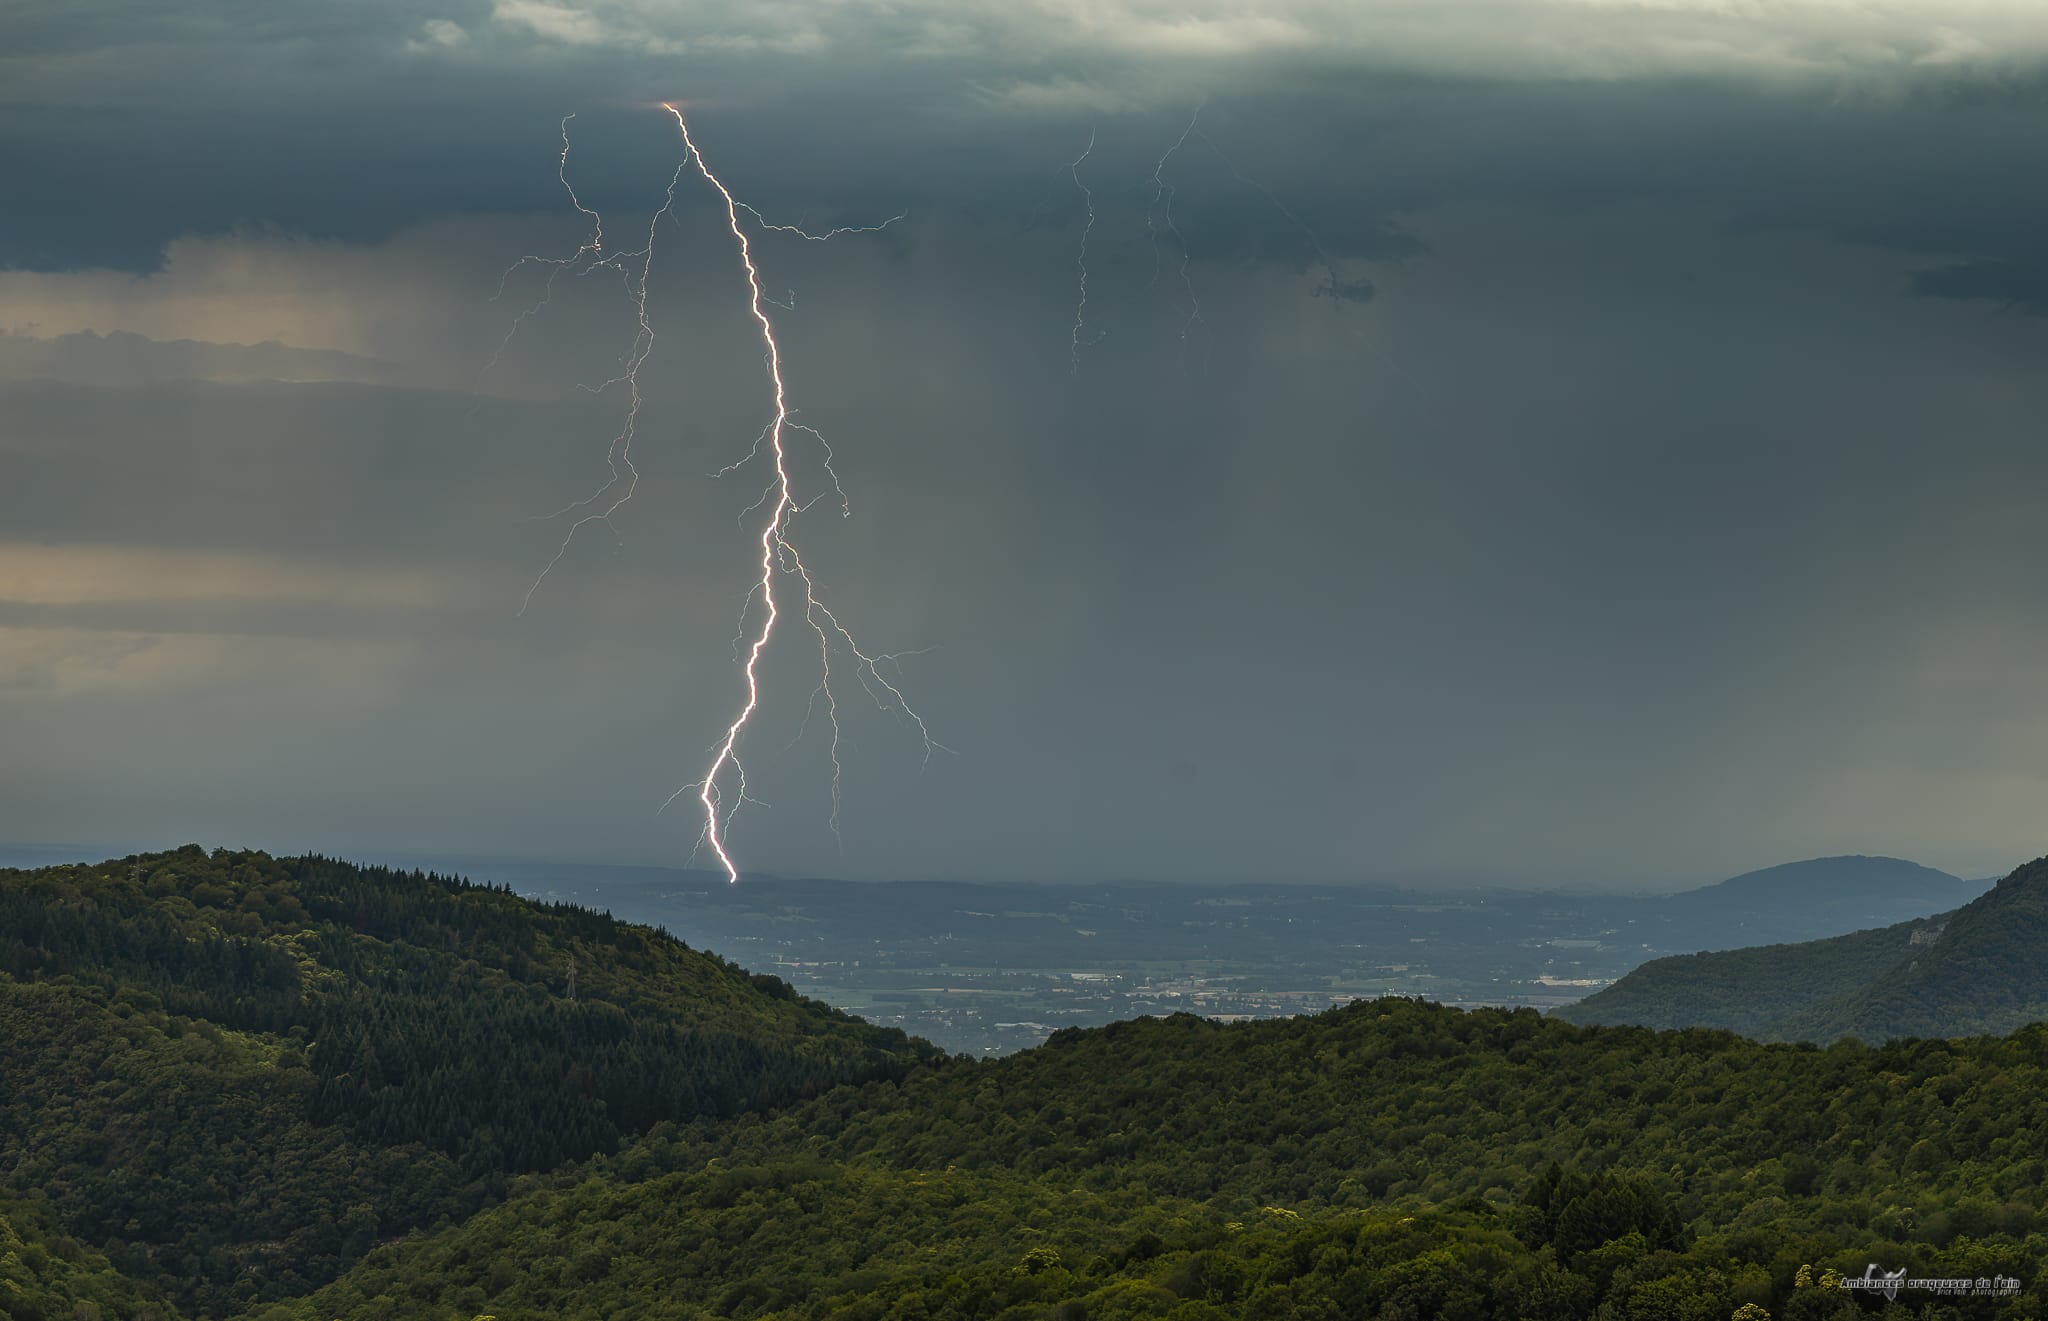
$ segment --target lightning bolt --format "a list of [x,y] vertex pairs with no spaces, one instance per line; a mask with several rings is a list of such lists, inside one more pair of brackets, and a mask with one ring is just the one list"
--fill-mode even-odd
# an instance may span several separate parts
[[[1195,133],[1196,125],[1206,104],[1206,98],[1196,106],[1182,132],[1160,155],[1150,178],[1152,192],[1145,211],[1146,229],[1154,260],[1149,288],[1157,284],[1160,268],[1160,227],[1162,221],[1179,252],[1177,273],[1187,305],[1179,336],[1183,347],[1183,361],[1187,339],[1197,323],[1206,325],[1198,296],[1190,274],[1191,251],[1173,216],[1173,204],[1178,190],[1164,178],[1167,164]],[[1089,245],[1097,219],[1094,192],[1079,174],[1080,167],[1089,160],[1097,144],[1097,130],[1093,127],[1083,153],[1062,168],[1082,196],[1086,214],[1076,254],[1077,301],[1070,331],[1070,372],[1077,376],[1082,348],[1103,338],[1100,333],[1088,338]]]
[[572,111],[560,120],[561,150],[558,160],[558,178],[573,207],[592,221],[592,228],[589,236],[567,257],[553,258],[530,254],[521,257],[501,274],[497,290],[491,301],[495,303],[503,299],[513,275],[530,265],[545,265],[551,269],[537,298],[514,317],[504,336],[478,374],[476,397],[469,415],[472,419],[481,402],[481,384],[497,367],[525,322],[542,312],[551,302],[556,282],[564,271],[576,268],[586,257],[601,258],[604,240],[602,215],[583,204],[566,175],[571,150],[569,123],[577,117]]
[[1093,193],[1081,179],[1078,168],[1090,157],[1096,144],[1096,131],[1091,128],[1090,138],[1084,151],[1066,168],[1082,195],[1086,209],[1086,218],[1077,252],[1078,298],[1070,339],[1071,372],[1077,376],[1086,318],[1088,271],[1086,262],[1088,241],[1096,220]]
[[[675,223],[676,190],[692,165],[720,197],[748,285],[750,314],[758,328],[773,394],[772,416],[746,455],[711,475],[723,477],[765,456],[772,460],[773,476],[762,496],[740,514],[741,522],[761,512],[759,575],[744,598],[732,652],[744,680],[746,700],[724,731],[702,780],[678,788],[661,806],[664,810],[693,788],[705,814],[697,849],[710,849],[731,882],[740,875],[728,842],[732,819],[751,797],[738,751],[762,698],[759,663],[785,610],[776,593],[778,577],[795,579],[801,595],[794,604],[817,642],[820,673],[792,747],[822,704],[830,728],[831,828],[838,837],[842,802],[841,726],[833,665],[835,650],[852,655],[856,676],[871,700],[916,728],[927,765],[934,750],[947,751],[900,690],[901,659],[919,652],[868,652],[822,598],[818,578],[790,536],[792,521],[829,496],[846,517],[851,511],[830,444],[818,430],[797,420],[784,379],[782,354],[767,307],[793,308],[795,294],[780,302],[766,294],[741,214],[746,213],[759,229],[813,242],[885,230],[908,217],[905,211],[876,224],[840,226],[821,231],[771,222],[755,208],[737,199],[709,167],[675,104],[662,103],[677,125],[684,149],[640,249],[607,253],[603,217],[582,202],[568,176],[571,113],[563,118],[557,176],[573,207],[592,222],[588,236],[567,256],[524,255],[502,273],[494,302],[503,298],[515,274],[532,265],[549,270],[537,297],[517,314],[477,379],[479,383],[498,366],[525,323],[548,307],[563,274],[618,273],[634,312],[635,330],[616,374],[599,384],[578,387],[597,395],[621,387],[628,395],[624,416],[606,451],[607,478],[597,490],[538,520],[570,520],[559,545],[527,590],[518,612],[523,615],[583,528],[601,522],[618,535],[612,518],[632,498],[640,474],[631,457],[643,403],[639,374],[654,349],[655,332],[647,310],[657,239],[664,217]],[[799,500],[792,464],[791,436],[808,436],[826,482],[816,493]]]
[[546,266],[549,272],[537,297],[514,317],[506,333],[478,375],[479,394],[470,417],[481,403],[481,383],[498,366],[525,323],[549,307],[561,276],[568,272],[583,277],[604,269],[619,273],[635,312],[636,334],[622,359],[623,371],[598,385],[580,387],[595,395],[623,385],[629,397],[625,414],[606,451],[607,479],[595,492],[533,521],[571,520],[558,547],[525,592],[518,613],[523,617],[547,578],[564,557],[582,528],[600,521],[618,535],[612,518],[636,490],[639,474],[631,455],[642,404],[638,373],[653,350],[655,335],[646,310],[657,230],[662,217],[670,215],[684,166],[679,164],[669,182],[662,206],[650,220],[646,242],[640,249],[606,255],[602,214],[582,202],[567,174],[572,145],[569,126],[576,117],[573,111],[561,119],[557,176],[574,209],[591,220],[590,233],[572,253],[562,257],[523,255],[502,273],[493,303],[503,298],[514,275],[530,265]]
[[907,218],[908,212],[901,212],[875,225],[838,227],[819,233],[813,233],[800,225],[785,225],[768,222],[760,212],[746,203],[735,203],[736,208],[752,215],[762,229],[793,235],[808,241],[821,242],[842,235],[876,233],[887,229],[892,225]]
[[[726,729],[701,780],[678,789],[663,805],[664,809],[693,787],[705,817],[699,846],[709,849],[732,883],[740,876],[729,846],[730,827],[735,813],[748,800],[745,768],[739,759],[739,745],[762,700],[758,666],[784,610],[776,594],[777,576],[794,577],[800,586],[801,614],[818,642],[821,678],[805,714],[806,723],[822,694],[831,731],[833,827],[837,832],[841,799],[840,726],[831,663],[835,641],[855,658],[857,678],[880,707],[894,710],[914,724],[924,744],[927,765],[933,749],[945,750],[898,688],[882,673],[882,663],[898,664],[895,655],[866,652],[820,596],[817,578],[789,536],[792,521],[825,494],[800,503],[792,474],[788,435],[802,430],[822,446],[825,470],[843,515],[850,512],[831,462],[831,448],[815,430],[793,420],[781,353],[749,237],[739,218],[743,209],[763,226],[821,241],[837,234],[880,230],[901,216],[873,227],[848,228],[815,235],[794,226],[769,226],[753,208],[740,202],[710,168],[676,105],[663,103],[676,122],[686,154],[677,174],[692,164],[721,200],[749,290],[749,312],[759,331],[773,398],[773,414],[748,456],[726,471],[766,454],[774,473],[759,506],[766,506],[758,539],[760,572],[742,607],[744,702]],[[746,620],[759,598],[759,627],[746,639]],[[731,808],[724,808],[727,782],[731,782]],[[644,313],[644,277],[640,287]]]
[[1198,323],[1205,324],[1199,300],[1189,272],[1191,252],[1173,217],[1173,204],[1177,189],[1166,182],[1164,175],[1167,164],[1195,131],[1196,124],[1207,103],[1198,103],[1182,133],[1157,161],[1151,180],[1154,191],[1146,212],[1146,223],[1154,257],[1152,284],[1156,284],[1159,272],[1158,229],[1153,220],[1155,210],[1161,211],[1166,229],[1172,236],[1179,250],[1178,276],[1188,303],[1188,312],[1183,321],[1180,334],[1184,356],[1186,343],[1193,326]]
[[[646,242],[641,249],[595,260],[589,269],[610,268],[620,272],[635,311],[636,331],[619,374],[587,390],[598,395],[616,386],[624,386],[629,397],[619,431],[613,437],[606,452],[607,481],[593,493],[543,517],[543,521],[571,518],[556,551],[528,588],[518,613],[523,616],[543,583],[566,554],[579,531],[593,523],[603,523],[617,536],[613,516],[632,498],[640,476],[631,454],[643,401],[638,374],[652,351],[656,336],[648,317],[648,295],[659,224],[671,212],[685,165],[679,163],[669,182],[662,205],[650,219]],[[629,265],[637,259],[639,266],[636,274]]]

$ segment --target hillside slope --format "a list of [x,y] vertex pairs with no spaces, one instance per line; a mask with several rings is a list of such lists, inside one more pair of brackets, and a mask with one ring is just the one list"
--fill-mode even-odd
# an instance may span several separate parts
[[[338,1283],[306,1299],[252,1312],[263,1321],[393,1318],[994,1318],[1250,1317],[1681,1318],[1722,1321],[1746,1302],[1801,1319],[1860,1315],[1846,1294],[1799,1284],[1802,1264],[1859,1274],[1870,1260],[1925,1273],[2038,1279],[2048,1250],[2041,1160],[2017,1156],[2048,1121],[2048,1027],[2007,1039],[1878,1048],[1766,1046],[1724,1033],[1576,1027],[1526,1011],[1466,1011],[1384,999],[1301,1019],[1222,1025],[1185,1016],[1060,1033],[1049,1045],[993,1062],[958,1061],[770,1115],[659,1130],[605,1163],[540,1179],[472,1222],[377,1249]],[[2038,1315],[2033,1294],[1927,1313],[1948,1318]]]
[[176,1321],[177,1312],[159,1291],[118,1274],[104,1256],[59,1230],[44,1209],[0,1199],[0,1316],[13,1321],[93,1321],[98,1318],[115,1318],[121,1321]]
[[[948,1058],[820,1007],[651,931],[434,876],[192,849],[95,867],[0,875],[0,1175],[48,1199],[0,1274],[41,1292],[7,1321],[146,1314],[167,1291],[188,1311],[270,1321],[811,1319],[1007,1321],[1260,1318],[1500,1321],[1720,1321],[1750,1304],[1790,1321],[1863,1315],[1828,1279],[1875,1263],[1925,1276],[2020,1279],[2014,1298],[1909,1299],[1887,1314],[1929,1321],[2006,1321],[2038,1314],[2048,1258],[2048,1024],[1987,1040],[1765,1045],[1722,1031],[1577,1026],[1527,1010],[1460,1011],[1400,998],[1357,1003],[1319,1016],[1226,1025],[1185,1015],[1056,1033],[1047,1046],[994,1062]],[[2010,883],[2008,923],[2033,890]]]
[[2048,1018],[2048,857],[2019,868],[1982,897],[1953,913],[1931,943],[1848,996],[1787,1018],[1788,1034],[1818,1040],[1852,1035],[1866,1040],[2006,1032]]
[[931,1048],[841,1014],[654,931],[575,908],[538,904],[446,877],[191,847],[98,865],[0,873],[0,1189],[44,1193],[67,1231],[103,1248],[118,1269],[170,1291],[182,1307],[204,1314],[305,1290],[332,1276],[385,1235],[468,1215],[503,1194],[508,1176],[606,1152],[648,1126],[791,1102],[843,1083],[899,1076]]
[[1556,1016],[1575,1023],[1629,1024],[1655,1028],[1717,1027],[1761,1040],[1799,1039],[1787,1026],[1794,1017],[1816,1013],[1827,1002],[1859,992],[1911,957],[1916,937],[1924,942],[1947,919],[1944,915],[1815,941],[1671,956],[1646,963],[1587,999],[1551,1012]]
[[2048,858],[2025,865],[1961,908],[1928,919],[1826,940],[1665,958],[1647,963],[1603,991],[1557,1013],[1570,1021],[1670,1027],[1721,1026],[1766,1040],[1834,1040],[1848,1035],[1874,1042],[1909,1036],[1940,1037],[2007,1032],[2048,1017]]

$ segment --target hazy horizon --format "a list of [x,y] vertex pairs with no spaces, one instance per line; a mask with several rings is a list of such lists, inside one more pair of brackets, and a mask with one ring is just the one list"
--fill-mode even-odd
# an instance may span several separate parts
[[[1886,858],[1926,866],[1970,884],[1993,883],[2030,859],[1984,874],[1958,872],[1912,856],[1842,852],[1766,862],[1732,872],[1654,882],[1625,877],[1603,878],[1569,874],[1553,880],[1500,875],[1427,873],[1313,877],[1255,876],[1192,878],[1163,875],[1042,876],[946,874],[860,877],[821,872],[775,872],[749,868],[738,883],[819,881],[882,885],[895,883],[1070,887],[1109,886],[1277,887],[1428,891],[1466,895],[1491,892],[1550,893],[1596,897],[1655,897],[1700,888],[1782,865],[1849,857]],[[429,869],[445,867],[479,873],[493,867],[530,871],[554,868],[681,874],[724,886],[724,875],[700,859],[688,864],[655,860],[576,858],[562,856],[495,854],[485,850],[421,850],[396,847],[315,845],[242,841],[221,843],[202,840],[105,845],[24,840],[0,842],[0,867],[30,868],[69,863],[96,863],[136,853],[158,853],[193,842],[206,849],[259,849],[275,856],[322,854],[359,864]]]

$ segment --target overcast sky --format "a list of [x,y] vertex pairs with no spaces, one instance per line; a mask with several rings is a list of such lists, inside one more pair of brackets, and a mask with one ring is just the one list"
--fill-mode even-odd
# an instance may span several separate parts
[[[771,223],[888,228],[812,243],[747,219],[799,420],[829,438],[850,516],[825,499],[791,525],[828,603],[887,667],[947,752],[868,699],[840,654],[843,807],[836,841],[813,636],[784,622],[762,663],[763,704],[742,745],[752,798],[730,835],[743,869],[862,877],[1260,879],[1670,887],[1817,853],[1889,853],[1984,876],[2048,847],[2048,19],[2036,0],[1181,0],[302,3],[31,0],[0,7],[0,840],[683,862],[701,826],[687,792],[744,696],[733,650],[758,552],[760,464],[712,475],[748,453],[774,402],[718,196],[688,172],[655,236],[632,500],[578,534],[528,601],[566,526],[545,516],[601,487],[628,401],[612,378],[637,331],[631,279],[574,266],[535,315],[550,269],[590,232],[557,175],[568,121],[567,178],[617,251],[642,245],[683,151],[662,99],[680,105],[711,168]],[[816,440],[790,433],[799,496],[825,490]]]

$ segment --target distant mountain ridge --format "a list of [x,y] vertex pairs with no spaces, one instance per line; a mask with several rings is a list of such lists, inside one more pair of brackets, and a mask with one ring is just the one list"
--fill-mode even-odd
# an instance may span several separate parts
[[1851,1036],[1867,1040],[2008,1033],[2048,1015],[2048,858],[2018,868],[1987,892],[1953,911],[1830,939],[1664,958],[1644,965],[1608,988],[1559,1013],[1573,1022],[1665,1027],[1723,1027],[1767,1040],[1829,1041]]
[[1970,884],[1955,875],[1908,860],[1880,855],[1835,855],[1776,865],[1669,896],[1672,902],[1700,903],[1715,899],[1739,897],[1746,899],[1775,897],[1788,891],[1817,895],[1847,892],[1868,898],[1895,897],[1916,898],[1931,891]]
[[1841,855],[1776,865],[1650,902],[1639,921],[1646,921],[1661,934],[1648,943],[1666,948],[1713,950],[1812,940],[1895,925],[1953,909],[1982,892],[1986,886],[1908,860],[1881,856]]

